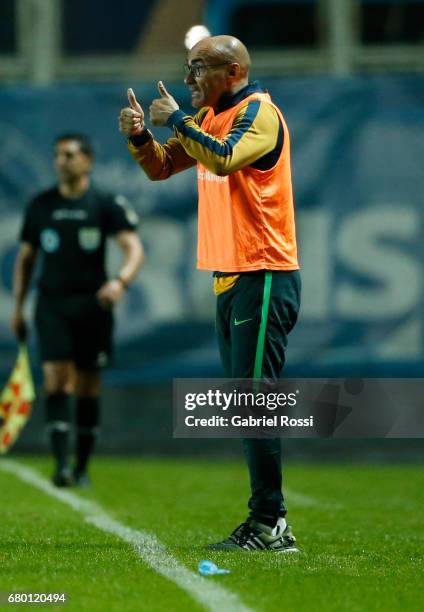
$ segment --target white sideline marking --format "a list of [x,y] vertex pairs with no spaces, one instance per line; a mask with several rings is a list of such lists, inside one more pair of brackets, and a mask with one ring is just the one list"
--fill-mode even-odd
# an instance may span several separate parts
[[157,573],[172,581],[189,594],[207,609],[216,612],[252,612],[252,609],[243,604],[238,595],[230,591],[213,581],[206,579],[184,567],[179,562],[154,535],[130,528],[112,518],[96,503],[81,498],[73,493],[56,488],[31,468],[16,462],[2,459],[0,463],[0,469],[5,472],[9,472],[21,480],[66,504],[84,516],[86,521],[101,530],[114,535],[132,545],[140,558]]

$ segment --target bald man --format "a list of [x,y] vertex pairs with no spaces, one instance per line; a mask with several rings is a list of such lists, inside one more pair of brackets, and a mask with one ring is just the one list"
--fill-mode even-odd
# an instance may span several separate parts
[[[204,38],[188,52],[185,81],[191,93],[191,103],[199,111],[192,117],[181,110],[162,82],[158,83],[160,97],[152,102],[149,115],[153,125],[169,127],[175,134],[162,146],[145,126],[144,113],[132,90],[128,90],[129,104],[120,114],[120,130],[128,136],[129,151],[151,180],[162,180],[197,164],[199,198],[198,209],[198,269],[213,271],[215,293],[217,297],[216,326],[221,359],[227,377],[276,380],[280,375],[284,364],[287,336],[296,322],[300,303],[300,291],[291,178],[289,133],[281,112],[257,82],[249,82],[250,56],[244,44],[230,35]],[[243,439],[244,450],[250,474],[251,492],[248,518],[224,540],[209,547],[220,550],[270,550],[278,552],[297,552],[295,539],[285,517],[287,512],[282,492],[281,439]]]

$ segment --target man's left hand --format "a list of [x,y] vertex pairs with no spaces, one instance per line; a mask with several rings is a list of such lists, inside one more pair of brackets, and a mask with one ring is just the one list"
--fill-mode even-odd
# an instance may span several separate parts
[[165,126],[170,115],[175,111],[179,109],[179,106],[173,97],[169,94],[161,80],[158,83],[158,88],[161,98],[153,100],[153,101],[150,107],[150,119],[153,125],[158,126]]
[[123,284],[120,280],[116,279],[112,279],[103,284],[100,288],[97,293],[97,298],[102,307],[106,308],[110,308],[121,300],[124,294],[125,290]]

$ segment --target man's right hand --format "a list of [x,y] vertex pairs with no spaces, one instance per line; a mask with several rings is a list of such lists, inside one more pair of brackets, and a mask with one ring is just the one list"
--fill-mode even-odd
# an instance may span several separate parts
[[145,127],[143,110],[136,98],[133,91],[130,87],[127,92],[130,106],[122,109],[119,118],[119,127],[120,131],[129,137],[141,134]]
[[23,315],[20,311],[16,311],[14,315],[11,322],[11,328],[13,333],[18,340],[18,341],[23,342],[26,340],[27,334],[27,325],[25,319]]

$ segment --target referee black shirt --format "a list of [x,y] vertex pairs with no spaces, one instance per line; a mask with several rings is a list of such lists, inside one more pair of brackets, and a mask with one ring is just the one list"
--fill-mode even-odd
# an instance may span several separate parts
[[92,186],[78,199],[64,198],[56,187],[37,195],[30,203],[26,212],[20,238],[42,252],[41,265],[37,284],[41,293],[46,296],[65,296],[78,293],[95,293],[106,280],[105,259],[105,245],[107,237],[126,230],[135,230],[138,223],[137,215],[124,196],[115,196],[99,191]]

